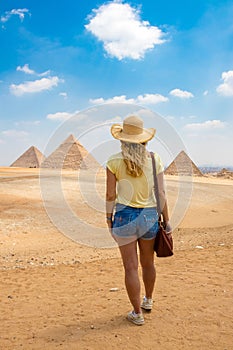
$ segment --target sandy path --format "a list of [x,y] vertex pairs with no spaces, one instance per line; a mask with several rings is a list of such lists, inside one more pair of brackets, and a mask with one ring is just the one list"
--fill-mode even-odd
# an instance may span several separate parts
[[[153,312],[145,314],[146,324],[142,327],[137,327],[128,323],[125,317],[131,307],[127,298],[121,260],[117,249],[99,249],[77,244],[66,237],[55,228],[46,213],[41,200],[36,169],[18,171],[7,168],[0,173],[0,268],[1,272],[0,279],[0,349],[8,350],[75,349],[148,349],[208,349],[231,350],[233,342],[233,264],[233,220],[232,216],[233,202],[232,190],[233,185],[231,181],[195,180],[189,209],[179,227],[174,232],[175,253],[174,257],[166,259],[155,258],[157,269],[157,282],[154,296],[155,306]],[[70,205],[76,210],[76,193],[72,191],[74,187],[73,174],[67,172],[64,187]],[[177,191],[175,178],[169,179],[168,186],[170,201],[174,201]],[[87,218],[90,213],[88,208],[83,208],[82,215]],[[98,225],[103,225],[103,219],[100,215],[96,217]],[[100,180],[98,191],[103,191],[104,185]],[[114,287],[119,288],[114,293],[109,290]]]
[[[233,285],[232,256],[232,249],[224,247],[218,249],[212,248],[200,251],[177,251],[175,258],[156,260],[158,277],[155,295],[155,307],[151,313],[145,315],[146,323],[143,327],[138,328],[128,323],[125,317],[125,312],[131,309],[125,291],[121,264],[120,259],[111,259],[101,260],[89,263],[65,266],[31,268],[24,270],[16,270],[5,271],[1,274],[4,284],[1,289],[1,344],[3,349],[55,349],[59,347],[63,349],[101,349],[108,344],[108,349],[132,349],[136,348],[153,349],[230,349],[233,341],[232,329],[233,325],[232,310]],[[113,287],[120,288],[115,292],[109,291]],[[224,259],[229,255],[229,260]]]

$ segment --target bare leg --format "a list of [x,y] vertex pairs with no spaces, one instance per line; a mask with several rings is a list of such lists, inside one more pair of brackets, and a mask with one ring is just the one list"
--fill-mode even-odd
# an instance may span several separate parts
[[154,243],[154,239],[150,240],[147,240],[139,239],[140,259],[140,261],[142,269],[142,275],[145,288],[145,296],[148,298],[152,298],[156,277],[156,272],[154,262],[154,248],[153,250]]
[[141,312],[140,299],[140,283],[138,273],[138,267],[137,244],[137,240],[125,245],[119,246],[123,262],[125,273],[125,283],[128,295],[131,303],[134,309],[135,313],[139,313]]

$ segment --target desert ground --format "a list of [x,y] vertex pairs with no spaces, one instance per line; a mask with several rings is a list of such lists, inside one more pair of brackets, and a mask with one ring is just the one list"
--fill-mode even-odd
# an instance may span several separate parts
[[0,172],[0,277],[1,281],[0,296],[0,349],[8,350],[99,349],[167,349],[230,350],[233,346],[233,180],[210,177],[203,177],[190,179],[166,176],[168,199],[174,227],[174,256],[169,258],[155,258],[157,277],[154,299],[154,307],[151,313],[145,313],[145,325],[138,327],[128,322],[126,316],[131,307],[125,290],[123,268],[118,250],[107,231],[103,209],[105,182],[104,173],[97,174],[93,193],[93,177],[86,172],[79,178],[75,172],[65,171],[60,175],[54,172],[40,173],[39,169],[9,168],[1,167]]

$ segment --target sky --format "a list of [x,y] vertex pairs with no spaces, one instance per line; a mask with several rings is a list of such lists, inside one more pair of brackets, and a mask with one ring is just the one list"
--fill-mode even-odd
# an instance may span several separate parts
[[[113,122],[120,122],[126,113],[133,113],[136,109],[147,110],[158,116],[147,120],[145,126],[156,128],[163,147],[158,147],[168,163],[164,149],[168,149],[171,158],[184,147],[191,158],[198,166],[233,166],[233,1],[209,0],[145,1],[109,1],[51,0],[45,3],[37,0],[0,1],[0,166],[8,166],[33,144],[46,155],[54,149],[47,147],[58,144],[71,132],[90,150],[96,145],[102,145],[112,139],[108,127]],[[72,121],[75,115],[75,126],[72,131]],[[113,105],[110,113],[107,106]],[[173,144],[168,138],[174,137]],[[93,128],[98,131],[93,134]],[[122,108],[125,103],[126,109]]]

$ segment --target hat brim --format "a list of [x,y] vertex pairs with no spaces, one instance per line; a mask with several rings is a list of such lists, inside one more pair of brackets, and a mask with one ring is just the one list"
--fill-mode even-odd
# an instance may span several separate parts
[[111,128],[111,133],[114,138],[122,141],[134,143],[143,143],[151,140],[154,136],[156,132],[156,129],[153,128],[143,129],[143,132],[139,134],[133,135],[127,134],[123,132],[123,126],[119,124],[113,124]]

